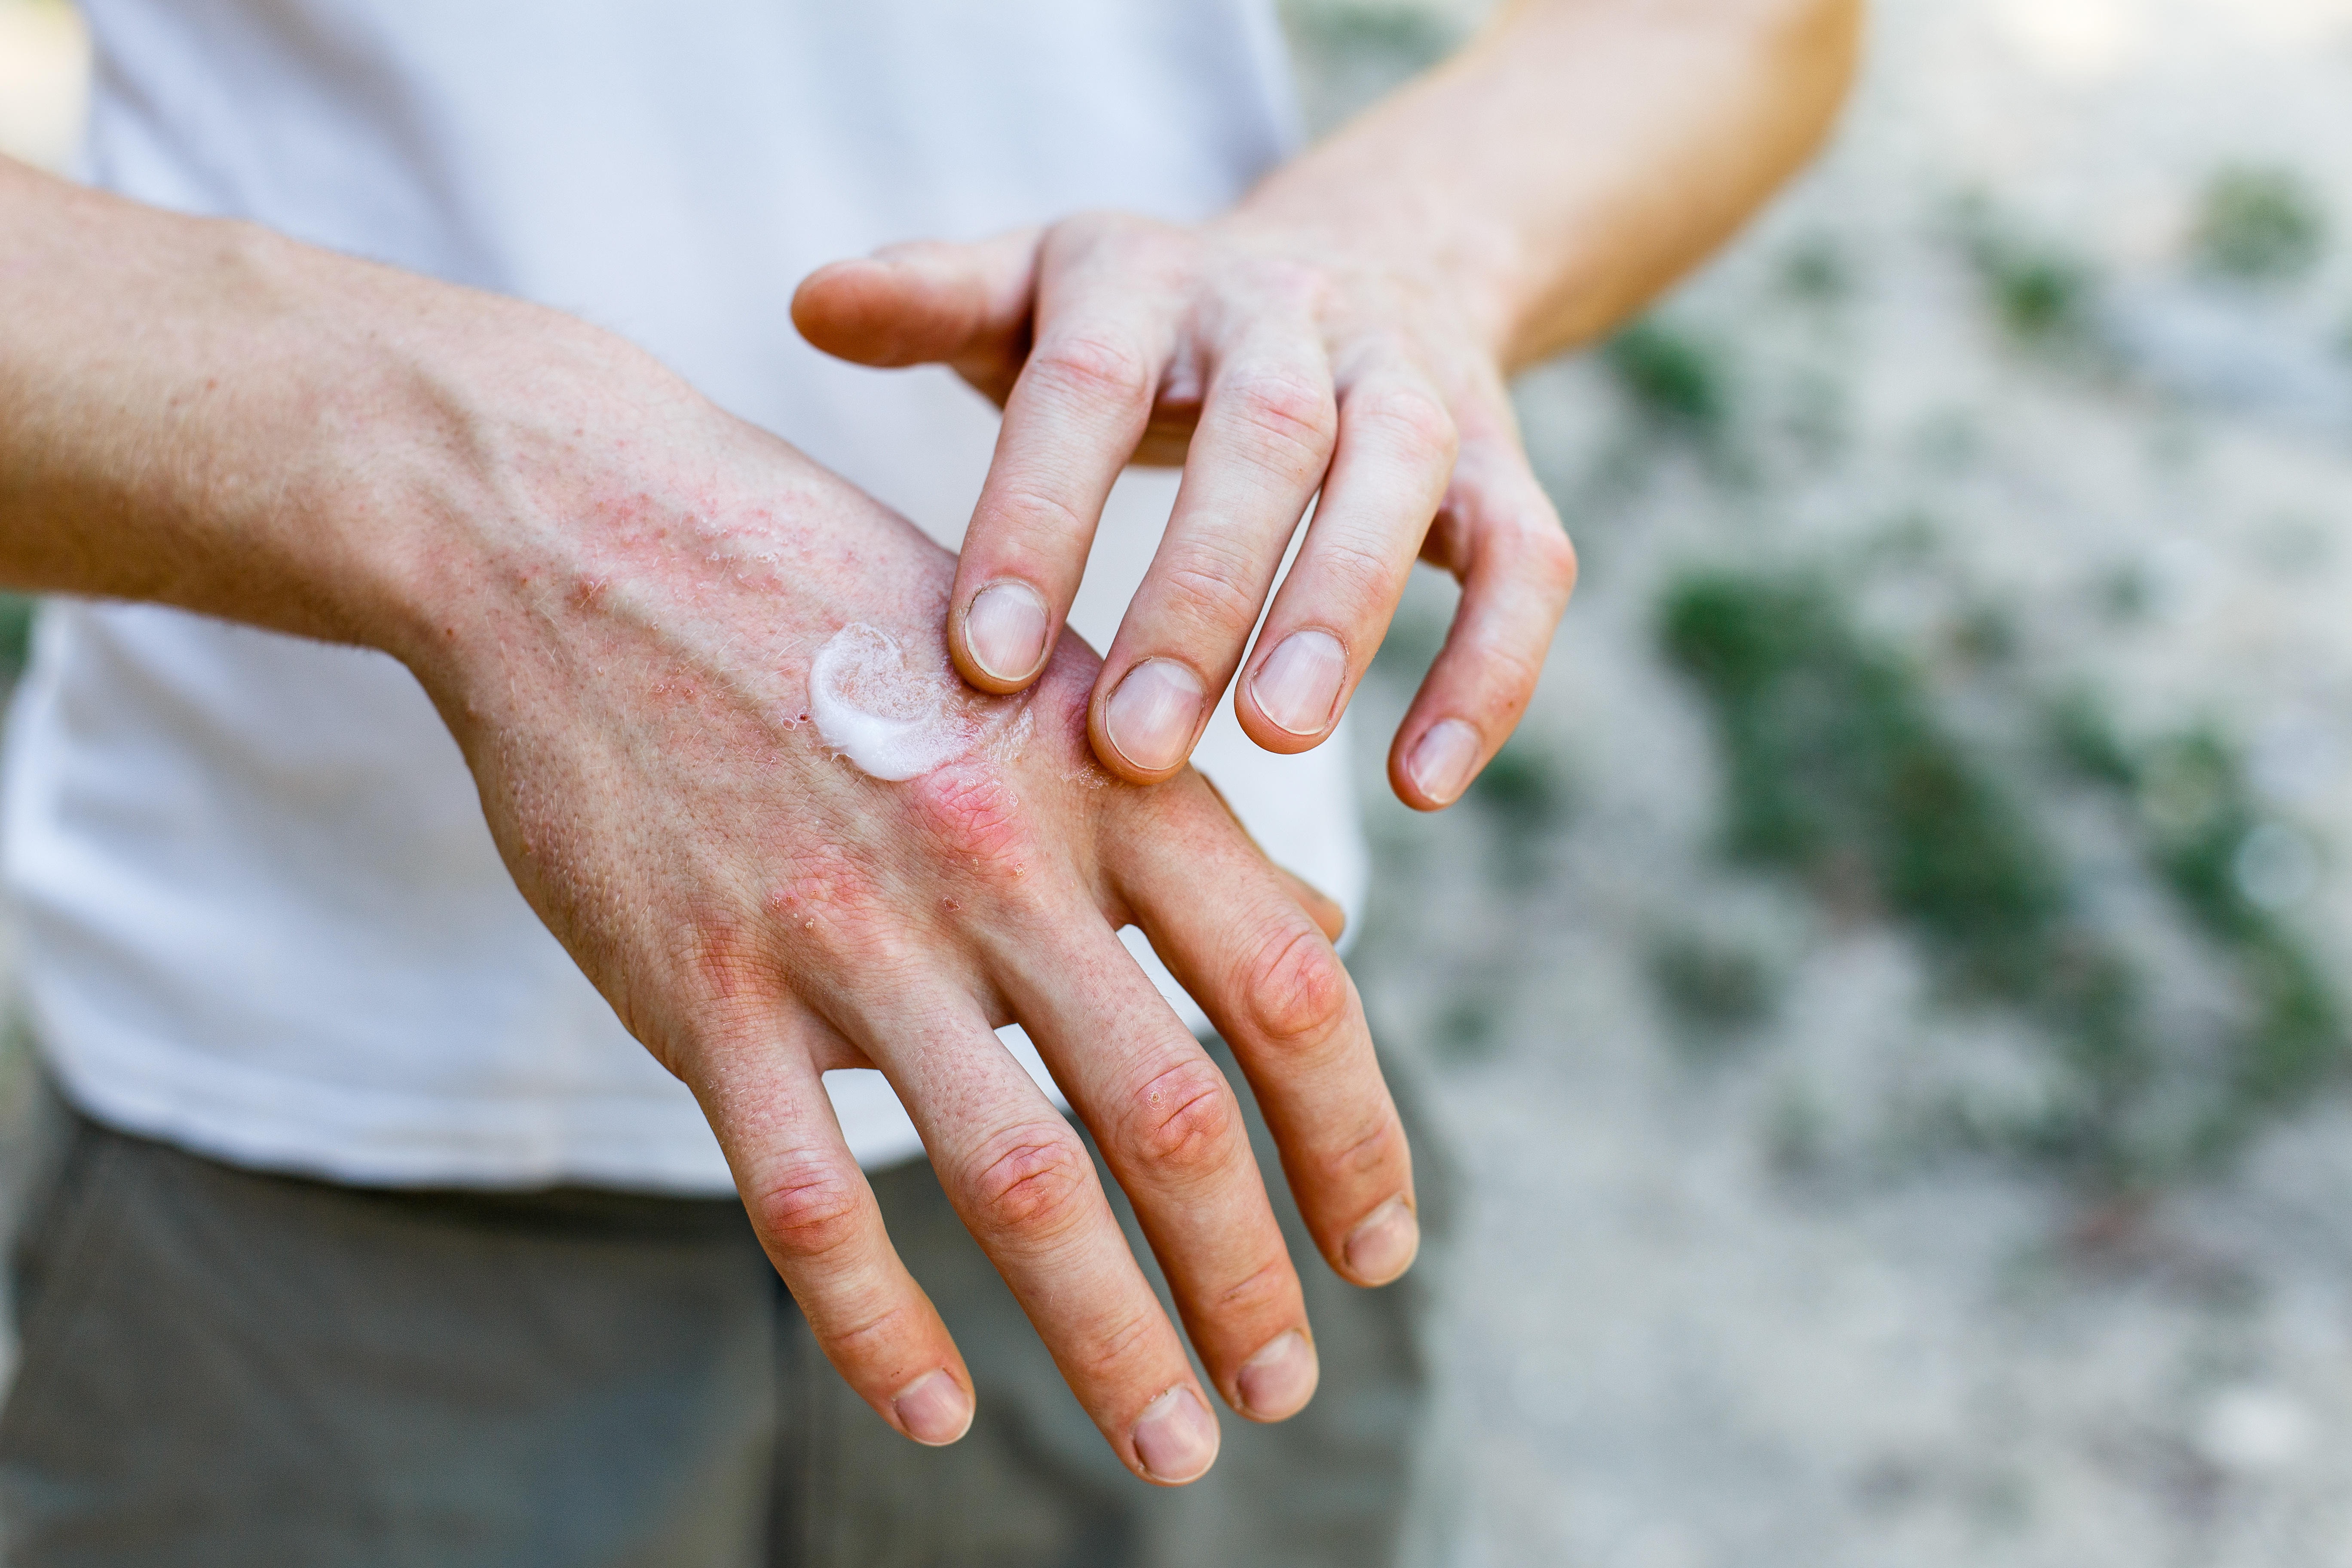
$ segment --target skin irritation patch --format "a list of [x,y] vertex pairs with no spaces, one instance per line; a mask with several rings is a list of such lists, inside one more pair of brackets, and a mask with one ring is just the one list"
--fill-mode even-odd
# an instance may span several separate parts
[[834,635],[816,653],[810,668],[809,716],[826,746],[870,776],[894,783],[917,778],[993,742],[1013,739],[1027,713],[1024,697],[991,698],[971,691],[941,657],[933,668],[923,667],[894,637],[868,624],[851,623]]

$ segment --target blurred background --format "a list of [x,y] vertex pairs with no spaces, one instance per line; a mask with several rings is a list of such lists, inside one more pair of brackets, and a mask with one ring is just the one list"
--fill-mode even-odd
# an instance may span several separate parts
[[[1360,776],[1383,871],[1354,968],[1386,1033],[1427,1051],[1470,1184],[1446,1352],[1465,1466],[1464,1567],[2352,1565],[2352,0],[1879,0],[1867,76],[1830,154],[1715,265],[1607,345],[1527,377],[1520,397],[1531,448],[1584,556],[1583,580],[1528,722],[1461,808],[1432,820],[1394,805],[1368,743]],[[1325,126],[1452,47],[1486,9],[1473,0],[1289,0],[1309,120]],[[70,154],[86,47],[57,0],[0,0],[0,148],[57,165]],[[1361,700],[1367,742],[1393,722],[1443,631],[1452,591],[1423,579]],[[20,658],[24,606],[0,604],[0,663]],[[24,1093],[21,1048],[0,1080],[0,1114]]]

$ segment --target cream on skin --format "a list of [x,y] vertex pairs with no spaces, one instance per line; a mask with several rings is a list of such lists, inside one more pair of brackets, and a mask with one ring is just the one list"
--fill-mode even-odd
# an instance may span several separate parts
[[826,746],[871,777],[897,783],[917,778],[971,752],[987,741],[1023,703],[1014,699],[989,698],[971,693],[941,655],[934,668],[921,668],[898,640],[874,626],[855,622],[844,626],[818,649],[810,668],[808,713]]

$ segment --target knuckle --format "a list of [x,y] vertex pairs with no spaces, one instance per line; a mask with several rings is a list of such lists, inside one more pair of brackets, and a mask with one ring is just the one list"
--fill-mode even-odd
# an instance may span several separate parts
[[795,947],[863,963],[882,963],[889,945],[885,891],[873,868],[844,850],[828,847],[802,855],[767,893],[762,903],[771,929],[761,933],[761,952],[772,951],[777,934]]
[[1182,1179],[1202,1176],[1220,1168],[1230,1159],[1239,1121],[1233,1092],[1213,1063],[1203,1058],[1183,1061],[1149,1081],[1137,1095],[1124,1130],[1128,1153],[1160,1173]]
[[1406,385],[1388,385],[1359,392],[1349,401],[1348,416],[1411,460],[1450,467],[1459,449],[1459,434],[1452,414],[1439,398],[1423,388]]
[[1249,565],[1235,555],[1197,541],[1166,567],[1160,583],[1167,596],[1166,613],[1181,626],[1236,636],[1255,620],[1259,596],[1253,587]]
[[1093,1329],[1075,1350],[1074,1359],[1080,1374],[1073,1384],[1116,1381],[1131,1365],[1139,1352],[1148,1352],[1160,1321],[1156,1305],[1150,1308],[1119,1310]]
[[[1015,544],[1027,544],[1051,552],[1064,548],[1060,542],[1086,539],[1093,523],[1070,499],[1038,484],[1026,484],[989,498],[983,521],[993,531],[1010,525]],[[983,522],[974,522],[976,531]]]
[[1346,1020],[1352,989],[1345,968],[1328,942],[1302,915],[1259,947],[1245,964],[1244,981],[1251,1018],[1262,1038],[1271,1045],[1305,1047],[1320,1043]]
[[1508,733],[1531,698],[1542,674],[1542,648],[1531,652],[1517,646],[1498,643],[1478,653],[1473,701],[1488,732]]
[[764,932],[755,930],[753,922],[724,913],[689,921],[678,934],[679,963],[694,997],[710,1013],[731,1018],[782,989],[772,950]]
[[842,1321],[811,1322],[830,1356],[839,1362],[857,1363],[872,1356],[888,1357],[891,1349],[901,1344],[909,1337],[908,1331],[918,1326],[907,1304],[895,1300],[877,1304]]
[[847,1172],[826,1163],[799,1161],[760,1186],[750,1205],[759,1229],[778,1249],[801,1259],[820,1259],[853,1245],[864,1223],[866,1200],[861,1182]]
[[1063,336],[1039,348],[1032,357],[1029,372],[1053,391],[1086,402],[1133,405],[1149,401],[1153,389],[1152,367],[1139,348],[1105,332],[1079,332]]
[[1410,1158],[1402,1123],[1384,1110],[1349,1141],[1335,1145],[1316,1161],[1328,1183],[1336,1187],[1348,1188],[1363,1184],[1367,1178],[1384,1175]]
[[1335,540],[1324,544],[1315,559],[1314,569],[1326,592],[1318,595],[1352,608],[1358,615],[1370,617],[1380,615],[1396,600],[1411,565],[1411,557],[1391,560],[1369,546],[1369,542]]
[[1527,572],[1543,589],[1564,603],[1575,584],[1579,571],[1578,556],[1571,540],[1557,521],[1546,517],[1528,527],[1523,547],[1528,559]]
[[945,767],[916,782],[913,797],[925,836],[937,853],[958,868],[992,885],[1010,888],[1022,882],[1039,859],[1037,836],[1019,796],[1005,779],[992,767],[968,764]]
[[1338,411],[1329,381],[1286,370],[1259,370],[1238,376],[1232,390],[1258,437],[1272,447],[1272,459],[1287,467],[1308,467],[1318,470],[1332,450],[1338,429]]
[[1295,1294],[1294,1273],[1286,1256],[1277,1254],[1240,1279],[1218,1291],[1214,1305],[1220,1315],[1245,1321],[1274,1310],[1289,1310]]
[[1061,1236],[1083,1221],[1092,1205],[1095,1180],[1091,1161],[1082,1144],[1066,1125],[1036,1124],[1005,1134],[982,1156],[971,1178],[971,1198],[977,1221],[988,1229],[1047,1238]]

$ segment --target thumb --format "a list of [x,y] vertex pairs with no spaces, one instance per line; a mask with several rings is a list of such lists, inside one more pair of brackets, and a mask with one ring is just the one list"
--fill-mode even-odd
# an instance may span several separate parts
[[887,247],[869,258],[830,263],[800,283],[791,306],[795,325],[813,346],[837,357],[878,368],[946,363],[993,395],[992,383],[1001,373],[1006,390],[1026,350],[1040,230],[1032,226],[969,244],[925,241]]

